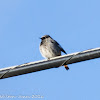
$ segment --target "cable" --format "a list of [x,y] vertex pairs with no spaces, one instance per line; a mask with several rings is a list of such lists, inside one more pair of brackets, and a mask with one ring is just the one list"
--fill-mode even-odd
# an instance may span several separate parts
[[69,58],[69,59],[64,61],[59,67],[63,66],[64,64],[69,62],[75,55],[82,53],[82,51],[77,53],[76,53]]
[[0,76],[0,79],[4,79],[3,78],[7,73],[9,73],[10,70],[15,68],[10,68],[9,70]]
[[43,60],[32,62],[31,62],[24,64],[13,66],[6,68],[4,68],[0,69],[0,79],[2,79],[15,76],[29,73],[34,72],[35,72],[48,69],[53,68],[57,68],[57,66],[61,66],[65,64],[66,64],[66,65],[75,63],[88,60],[98,58],[100,58],[100,47],[92,49],[91,49],[80,52],[76,52],[76,53],[69,54],[62,56],[56,57],[50,60]]

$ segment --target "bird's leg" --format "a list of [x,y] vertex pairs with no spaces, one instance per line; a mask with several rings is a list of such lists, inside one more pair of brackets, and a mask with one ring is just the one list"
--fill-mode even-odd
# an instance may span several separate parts
[[48,62],[50,59],[51,58],[47,58]]

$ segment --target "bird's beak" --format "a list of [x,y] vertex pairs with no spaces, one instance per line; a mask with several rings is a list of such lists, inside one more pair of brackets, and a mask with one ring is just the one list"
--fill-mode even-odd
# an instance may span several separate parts
[[39,39],[43,39],[41,38],[39,37]]

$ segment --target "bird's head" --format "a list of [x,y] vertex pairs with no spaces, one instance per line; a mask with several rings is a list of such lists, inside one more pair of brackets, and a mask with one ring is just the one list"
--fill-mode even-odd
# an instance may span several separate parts
[[39,39],[44,40],[50,38],[52,38],[48,35],[45,35],[43,36]]

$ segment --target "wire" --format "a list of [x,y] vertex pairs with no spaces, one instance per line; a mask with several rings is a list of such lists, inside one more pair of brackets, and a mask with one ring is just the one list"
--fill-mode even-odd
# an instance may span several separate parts
[[[59,67],[63,66],[64,64],[69,62],[74,56],[80,53],[79,51],[78,53],[77,53],[73,55],[67,60],[64,61]],[[10,68],[10,69],[0,76],[0,79],[4,79],[3,78],[7,73],[9,73],[10,70],[15,68]]]
[[64,64],[69,62],[75,55],[82,53],[82,51],[77,53],[76,53],[73,55],[68,59],[63,62],[59,67],[63,66]]
[[9,73],[10,70],[15,68],[10,68],[10,69],[0,76],[0,79],[4,79],[3,78],[7,73]]
[[68,54],[64,56],[62,56],[56,57],[50,60],[42,60],[34,62],[31,62],[24,64],[13,66],[6,68],[4,68],[0,69],[0,79],[2,79],[15,76],[29,73],[34,72],[35,72],[48,69],[51,68],[57,68],[58,65],[59,67],[64,65],[64,64],[66,65],[79,62],[88,60],[98,58],[100,58],[100,47],[92,49],[91,49],[80,52],[72,53],[73,54]]

